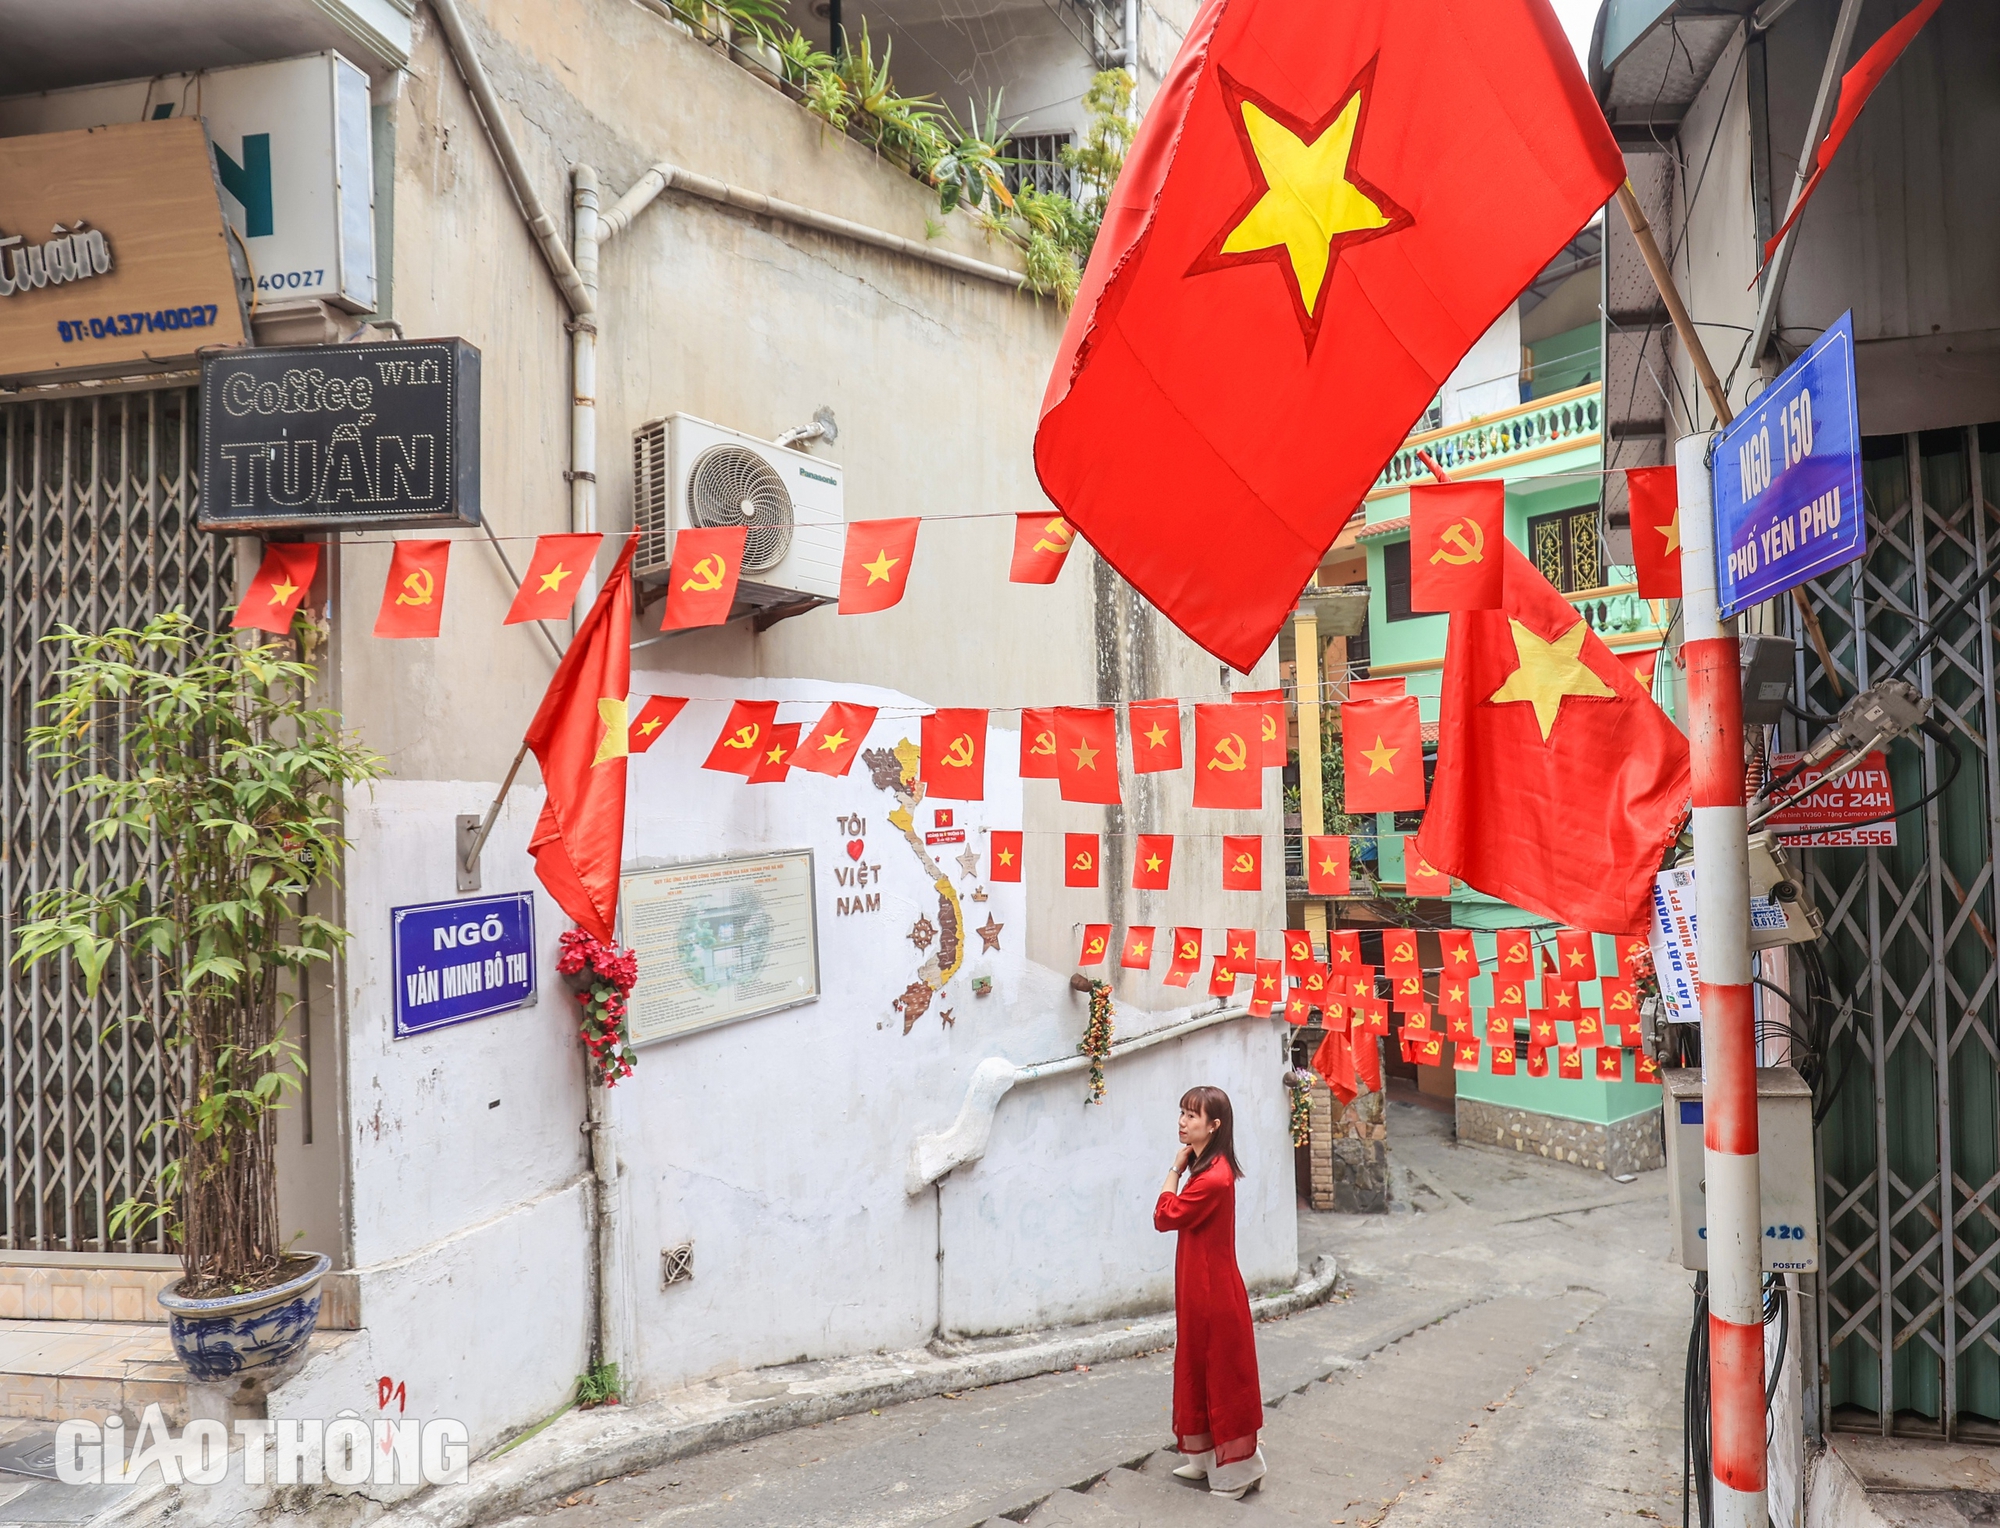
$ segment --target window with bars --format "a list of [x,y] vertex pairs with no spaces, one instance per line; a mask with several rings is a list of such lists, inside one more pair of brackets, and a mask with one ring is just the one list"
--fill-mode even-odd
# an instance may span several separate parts
[[1059,194],[1076,198],[1076,172],[1061,163],[1061,151],[1074,141],[1071,133],[1047,133],[1021,136],[1010,140],[1003,150],[1004,156],[1016,162],[1006,165],[1005,176],[1009,192],[1018,193],[1025,184],[1044,194]]
[[1603,587],[1603,560],[1596,504],[1531,518],[1527,523],[1528,551],[1537,568],[1563,593]]

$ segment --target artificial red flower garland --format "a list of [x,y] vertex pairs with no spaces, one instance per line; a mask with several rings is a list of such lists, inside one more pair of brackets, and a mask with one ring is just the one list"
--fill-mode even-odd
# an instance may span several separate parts
[[580,1035],[603,1086],[610,1087],[633,1072],[636,1059],[630,1043],[627,1000],[638,978],[636,952],[600,940],[580,929],[573,928],[560,935],[557,969],[575,990],[582,1009]]

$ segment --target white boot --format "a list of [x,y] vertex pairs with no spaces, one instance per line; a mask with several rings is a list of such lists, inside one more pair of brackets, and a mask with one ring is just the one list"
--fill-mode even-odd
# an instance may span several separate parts
[[1171,1473],[1178,1478],[1196,1481],[1206,1481],[1214,1465],[1214,1452],[1210,1450],[1186,1456],[1186,1462],[1173,1469]]
[[1211,1468],[1208,1474],[1211,1494],[1235,1500],[1258,1488],[1266,1472],[1266,1464],[1260,1447],[1250,1458]]

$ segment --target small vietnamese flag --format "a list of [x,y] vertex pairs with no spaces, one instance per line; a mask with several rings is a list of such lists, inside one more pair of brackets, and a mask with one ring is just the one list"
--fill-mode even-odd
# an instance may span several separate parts
[[1471,1005],[1469,982],[1467,978],[1456,976],[1447,971],[1439,977],[1437,1000],[1439,1011],[1451,1014],[1471,1014]]
[[1580,930],[1565,928],[1557,931],[1555,938],[1559,971],[1563,978],[1572,981],[1586,981],[1595,979],[1597,972],[1595,960],[1593,934]]
[[1410,930],[1390,930],[1383,933],[1384,968],[1393,976],[1417,971],[1419,964],[1417,934]]
[[1640,650],[1622,650],[1613,655],[1632,673],[1635,680],[1649,695],[1653,694],[1658,660],[1662,649],[1658,647]]
[[793,767],[833,777],[842,777],[848,773],[876,717],[878,708],[855,703],[836,702],[829,705],[812,730],[801,742],[792,760]]
[[1056,750],[1056,708],[1025,708],[1021,714],[1019,774],[1022,779],[1051,779],[1058,778]]
[[1611,1081],[1623,1081],[1622,1060],[1623,1053],[1620,1049],[1606,1047],[1598,1050],[1596,1054],[1596,1076],[1598,1080]]
[[1477,1039],[1463,1039],[1456,1042],[1454,1048],[1454,1069],[1461,1071],[1478,1071],[1480,1067],[1481,1045]]
[[1620,973],[1628,977],[1632,977],[1651,971],[1651,953],[1647,935],[1642,934],[1615,936],[1616,950],[1616,960]]
[[267,542],[263,560],[239,603],[231,623],[232,629],[257,629],[281,636],[289,633],[293,617],[307,595],[318,568],[321,551],[319,544],[303,542]]
[[682,528],[674,539],[661,630],[681,630],[724,624],[729,618],[739,580],[748,527]]
[[790,773],[792,757],[797,748],[802,724],[796,723],[774,724],[766,730],[758,748],[757,757],[746,777],[748,783],[782,783]]
[[1676,466],[1669,465],[1627,469],[1626,478],[1630,515],[1630,534],[1638,591],[1642,598],[1664,600],[1682,598],[1680,527]]
[[1547,1047],[1542,1045],[1532,1045],[1527,1049],[1528,1073],[1531,1077],[1546,1078],[1549,1074]]
[[993,882],[1021,882],[1023,834],[1022,830],[993,830],[990,835],[989,862],[989,877]]
[[1329,932],[1328,937],[1329,966],[1337,972],[1351,973],[1360,969],[1362,962],[1358,930],[1338,930]]
[[1009,579],[1012,583],[1044,585],[1055,583],[1070,550],[1074,534],[1066,519],[1059,512],[1017,514]]
[[921,520],[911,517],[849,522],[847,526],[839,592],[838,613],[844,615],[875,613],[896,605],[903,598]]
[[1223,890],[1260,891],[1262,886],[1261,869],[1262,837],[1257,835],[1224,835],[1223,840]]
[[1581,1010],[1580,993],[1576,983],[1552,977],[1545,977],[1542,982],[1543,1003],[1557,1019],[1573,1020]]
[[1501,975],[1524,981],[1534,977],[1533,943],[1530,931],[1523,929],[1504,929],[1496,931],[1497,969]]
[[1287,978],[1302,980],[1305,975],[1315,964],[1310,934],[1303,930],[1287,930],[1284,934],[1284,965]]
[[1443,1013],[1447,1038],[1455,1042],[1477,1039],[1469,1012]]
[[1301,1027],[1306,1026],[1310,1021],[1312,1006],[1308,1001],[1302,990],[1294,989],[1285,1002],[1284,1016],[1289,1023]]
[[638,755],[648,751],[689,702],[685,697],[646,696],[643,704],[632,718],[628,731],[628,755]]
[[1276,959],[1255,961],[1253,969],[1253,987],[1249,1007],[1252,1014],[1258,1016],[1269,1016],[1284,997],[1282,986],[1282,962]]
[[1530,1044],[1539,1047],[1547,1047],[1559,1042],[1555,1016],[1548,1009],[1535,1009],[1530,1016]]
[[1373,1035],[1386,1036],[1390,1031],[1390,1011],[1388,1003],[1379,999],[1371,999],[1367,1002],[1365,1020],[1367,1031]]
[[436,638],[440,633],[450,540],[398,540],[395,545],[373,635],[383,638]]
[[1257,739],[1256,714],[1252,707],[1225,703],[1195,705],[1195,743],[1193,803],[1198,809],[1257,810],[1262,806],[1261,742]]
[[703,765],[704,768],[747,776],[756,763],[766,735],[774,722],[778,701],[735,701],[717,739]]
[[1064,886],[1072,888],[1096,888],[1099,884],[1099,836],[1095,834],[1066,833],[1064,856],[1065,873]]
[[1424,775],[1418,700],[1407,696],[1397,699],[1348,701],[1342,708],[1344,767],[1344,807],[1350,813],[1417,811],[1424,810]]
[[1504,543],[1505,487],[1499,480],[1416,484],[1410,489],[1409,598],[1411,611],[1428,612],[1499,608],[1503,603],[1504,565],[1500,552]]
[[1349,894],[1351,883],[1351,858],[1349,837],[1345,835],[1309,835],[1307,839],[1307,870],[1308,894],[1316,896],[1345,896]]
[[1284,767],[1288,759],[1288,741],[1285,709],[1282,689],[1235,693],[1231,698],[1233,703],[1256,706],[1259,718],[1256,731],[1263,767]]
[[1443,969],[1447,975],[1469,978],[1479,974],[1480,966],[1471,930],[1454,930],[1439,931]]
[[1213,960],[1208,990],[1209,995],[1226,997],[1233,995],[1238,977],[1250,968],[1233,962],[1227,955],[1217,954]]
[[1173,698],[1129,703],[1128,726],[1135,774],[1176,770],[1182,768],[1182,747],[1179,702]]
[[1173,931],[1173,941],[1170,967],[1164,979],[1165,984],[1186,987],[1199,970],[1202,952],[1203,935],[1200,927],[1176,927]]
[[1119,789],[1115,711],[1110,707],[1064,707],[1056,708],[1056,767],[1063,801],[1100,804],[1120,804],[1121,798]]
[[1405,889],[1412,896],[1437,897],[1449,896],[1452,888],[1451,877],[1435,870],[1418,852],[1416,835],[1405,835],[1404,840],[1405,866]]
[[1246,969],[1256,958],[1256,936],[1254,930],[1240,929],[1230,929],[1226,931],[1225,954],[1233,964]]
[[1133,926],[1128,929],[1121,957],[1121,968],[1145,970],[1151,966],[1155,930],[1154,926]]
[[566,620],[577,600],[603,537],[595,533],[542,535],[538,537],[526,571],[503,624],[516,624],[533,620]]
[[1500,1076],[1516,1076],[1516,1047],[1510,1042],[1493,1042],[1490,1052],[1490,1068],[1493,1075]]
[[1580,1047],[1574,1045],[1557,1045],[1558,1063],[1558,1075],[1561,1079],[1578,1080],[1582,1078],[1582,1060]]
[[948,708],[935,711],[921,718],[920,774],[928,796],[934,799],[959,800],[982,800],[987,733],[988,711],[976,708]]
[[1132,886],[1136,890],[1169,890],[1174,844],[1173,836],[1168,834],[1138,834],[1135,845]]
[[1083,966],[1103,964],[1107,957],[1111,926],[1107,924],[1086,924],[1077,964]]

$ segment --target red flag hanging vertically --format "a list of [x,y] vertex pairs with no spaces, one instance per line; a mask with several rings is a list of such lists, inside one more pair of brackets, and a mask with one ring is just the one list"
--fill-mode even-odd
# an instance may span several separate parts
[[1649,599],[1681,599],[1682,585],[1677,469],[1670,465],[1628,469],[1626,473],[1630,519],[1630,535],[1639,595]]
[[1100,867],[1099,834],[1065,833],[1064,841],[1065,886],[1073,888],[1095,888],[1099,885]]
[[1025,778],[1057,779],[1055,708],[1025,708],[1021,714],[1019,776]]
[[921,723],[920,774],[929,798],[952,800],[984,800],[984,769],[987,737],[988,711],[980,708],[944,708],[923,716]]
[[434,638],[439,635],[450,545],[450,540],[400,540],[396,542],[373,635],[385,638]]
[[747,776],[757,761],[759,748],[774,722],[778,701],[738,701],[733,703],[722,729],[703,764],[704,768]]
[[1348,835],[1307,835],[1306,869],[1309,894],[1315,896],[1347,896],[1350,891],[1351,858]]
[[1173,929],[1173,944],[1170,967],[1164,979],[1165,984],[1186,987],[1199,969],[1202,952],[1202,930],[1198,927],[1182,927]]
[[1149,773],[1180,769],[1182,765],[1181,731],[1178,700],[1163,699],[1131,703],[1128,709],[1128,727],[1135,773]]
[[1342,708],[1345,810],[1351,813],[1421,811],[1425,807],[1424,772],[1418,699],[1410,696],[1394,699],[1366,700],[1350,699]]
[[1255,734],[1256,746],[1264,768],[1283,768],[1288,762],[1287,720],[1282,689],[1238,692],[1231,697],[1233,703],[1257,707],[1258,718]]
[[1019,830],[992,830],[989,842],[989,879],[995,882],[1020,882],[1022,878],[1023,831]]
[[1417,484],[1410,489],[1410,609],[1431,612],[1498,608],[1502,599],[1502,562],[1499,545],[1504,539],[1505,485],[1497,480]]
[[638,538],[631,537],[557,668],[525,737],[541,768],[547,794],[529,849],[545,888],[579,927],[607,944],[614,938],[626,795],[632,592],[629,565]]
[[1120,801],[1116,739],[1115,713],[1111,707],[1058,707],[1055,716],[1056,752],[1055,762],[1061,798],[1065,801],[1117,805]]
[[1195,730],[1193,803],[1197,808],[1258,810],[1262,802],[1261,742],[1257,735],[1258,714],[1254,708],[1230,704],[1197,704],[1194,708]]
[[748,528],[740,525],[731,527],[691,527],[680,530],[674,540],[661,630],[682,630],[726,623],[729,617],[740,576]]
[[1138,834],[1134,850],[1132,887],[1136,890],[1168,890],[1170,882],[1174,845],[1173,835],[1168,834]]
[[837,609],[843,615],[874,613],[893,607],[903,596],[913,558],[920,520],[914,517],[849,522],[847,526]]
[[1017,514],[1009,582],[1041,585],[1052,584],[1059,575],[1071,547],[1074,533],[1060,513]]
[[238,605],[230,626],[234,629],[260,629],[279,636],[289,633],[293,616],[307,595],[319,564],[321,549],[317,543],[290,543],[268,542],[260,565]]
[[[1265,0],[1260,5],[1205,5],[1145,115],[1112,198],[1044,398],[1035,456],[1043,488],[1099,553],[1196,642],[1245,672],[1266,651],[1307,577],[1461,356],[1624,179],[1622,158],[1546,0],[1373,0],[1332,7],[1305,0]],[[1338,443],[1328,447],[1327,421],[1340,420]]]
[[603,537],[595,533],[538,535],[526,572],[503,624],[513,624],[533,620],[563,620],[569,617],[583,586],[584,577],[593,562]]
[[876,717],[878,708],[856,703],[836,702],[829,705],[812,730],[801,742],[792,761],[794,767],[835,777],[847,774]]
[[647,696],[639,710],[632,715],[628,732],[628,754],[641,754],[648,751],[689,702],[685,697]]
[[1677,831],[1690,795],[1688,742],[1572,607],[1517,548],[1506,545],[1506,609],[1453,614],[1441,690],[1438,762],[1429,807],[1417,841],[1426,860],[1479,890],[1550,918],[1582,928],[1631,929],[1646,926],[1660,856]]
[[1261,891],[1261,862],[1262,838],[1258,835],[1224,835],[1222,839],[1223,885],[1224,890]]

